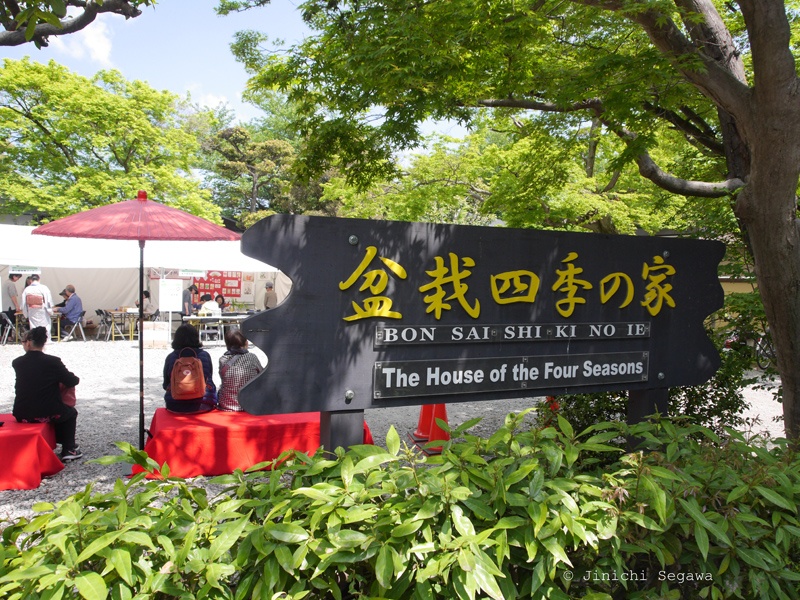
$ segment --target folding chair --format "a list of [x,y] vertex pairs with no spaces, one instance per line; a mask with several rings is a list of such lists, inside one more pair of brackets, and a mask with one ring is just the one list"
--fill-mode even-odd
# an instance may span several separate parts
[[114,339],[116,335],[119,335],[121,339],[125,340],[125,333],[120,329],[120,325],[109,311],[103,310],[103,313],[108,325],[106,336],[106,342],[110,338]]
[[69,341],[78,329],[82,338],[85,343],[86,339],[82,324],[86,311],[82,311],[80,315],[78,320],[75,322],[67,333],[61,337],[60,341]]
[[96,309],[95,311],[98,318],[98,323],[97,330],[95,334],[95,340],[100,339],[101,335],[106,334],[108,330],[108,323],[106,317],[104,313],[101,309]]
[[149,320],[152,321],[159,321],[160,319],[160,309],[156,309],[156,311],[150,316]]
[[[13,332],[15,332],[15,327],[14,325],[5,312],[0,312],[0,321],[4,327],[3,337],[2,340],[2,345],[6,345],[9,335]],[[15,335],[16,338],[16,332]]]
[[206,341],[223,339],[221,332],[221,322],[203,322],[199,334],[201,340],[205,339]]

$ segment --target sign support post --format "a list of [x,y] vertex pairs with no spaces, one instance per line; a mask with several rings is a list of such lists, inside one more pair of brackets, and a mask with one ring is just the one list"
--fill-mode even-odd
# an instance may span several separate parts
[[348,448],[352,446],[362,444],[364,437],[364,410],[355,410],[353,411],[321,411],[320,416],[320,443],[326,452],[331,453],[338,447]]
[[[628,394],[627,413],[627,425],[634,425],[644,421],[650,416],[656,413],[667,416],[668,412],[669,388],[658,388],[660,389],[629,390]],[[629,451],[632,451],[642,441],[638,438],[629,438],[627,444]]]

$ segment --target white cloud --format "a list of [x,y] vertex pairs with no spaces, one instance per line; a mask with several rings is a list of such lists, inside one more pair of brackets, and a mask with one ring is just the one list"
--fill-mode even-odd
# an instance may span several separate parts
[[226,105],[233,110],[239,120],[246,121],[264,115],[259,110],[248,104],[244,103],[238,98],[232,98],[228,95],[205,92],[202,84],[195,83],[188,86],[186,91],[190,96],[192,102],[202,107],[212,109],[217,108],[221,105]]
[[80,60],[87,59],[102,68],[112,68],[113,64],[111,60],[112,45],[109,27],[99,18],[84,29],[78,32],[64,36],[51,37],[50,44],[53,49],[72,58]]
[[230,104],[229,100],[226,96],[209,93],[198,94],[193,92],[192,96],[193,100],[201,106],[209,108],[215,108],[222,104]]

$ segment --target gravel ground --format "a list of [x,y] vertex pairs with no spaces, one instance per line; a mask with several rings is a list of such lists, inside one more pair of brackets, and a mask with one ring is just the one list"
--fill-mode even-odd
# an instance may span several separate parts
[[[126,441],[134,445],[138,444],[138,403],[139,397],[138,346],[136,341],[96,342],[49,343],[44,351],[61,357],[67,367],[82,379],[77,391],[79,416],[78,421],[77,440],[84,454],[84,459],[70,463],[59,473],[43,480],[39,489],[0,491],[0,521],[34,514],[31,507],[39,501],[55,502],[84,489],[91,482],[97,491],[110,491],[117,478],[127,475],[130,469],[122,464],[105,466],[89,462],[92,458],[119,453],[114,441]],[[519,411],[532,405],[531,398],[490,402],[470,402],[447,405],[448,420],[451,427],[476,417],[484,419],[473,431],[481,435],[491,434],[502,422],[506,414]],[[376,444],[383,445],[390,426],[394,425],[401,436],[416,429],[419,412],[419,406],[367,410],[365,416]],[[754,431],[767,431],[774,437],[782,436],[782,424],[774,419],[781,413],[781,406],[774,401],[771,390],[752,387],[745,391],[751,407],[745,416],[755,421]],[[161,387],[161,373],[167,349],[144,349],[145,418],[148,425],[155,410],[163,405],[163,391]],[[0,345],[0,413],[10,413],[13,406],[15,376],[10,362],[23,352],[19,344]],[[215,366],[215,381],[219,387],[216,366],[225,346],[208,346]],[[264,365],[266,361],[262,351],[254,349]]]

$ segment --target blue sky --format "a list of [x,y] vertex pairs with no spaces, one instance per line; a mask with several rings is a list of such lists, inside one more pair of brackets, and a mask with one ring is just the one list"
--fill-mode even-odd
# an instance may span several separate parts
[[289,43],[300,41],[307,31],[296,8],[300,0],[275,0],[265,7],[223,17],[216,16],[214,9],[217,0],[159,0],[155,7],[143,9],[143,15],[126,21],[123,17],[103,15],[81,32],[51,39],[50,46],[40,50],[31,44],[13,48],[0,47],[0,57],[18,59],[27,56],[39,62],[53,60],[84,76],[90,76],[102,69],[117,69],[128,79],[147,81],[153,88],[169,90],[182,96],[190,92],[193,101],[210,107],[227,102],[241,120],[247,120],[258,115],[258,110],[241,102],[240,95],[246,84],[247,76],[242,66],[233,59],[229,47],[235,31],[253,29],[266,33],[271,40],[281,39]]

